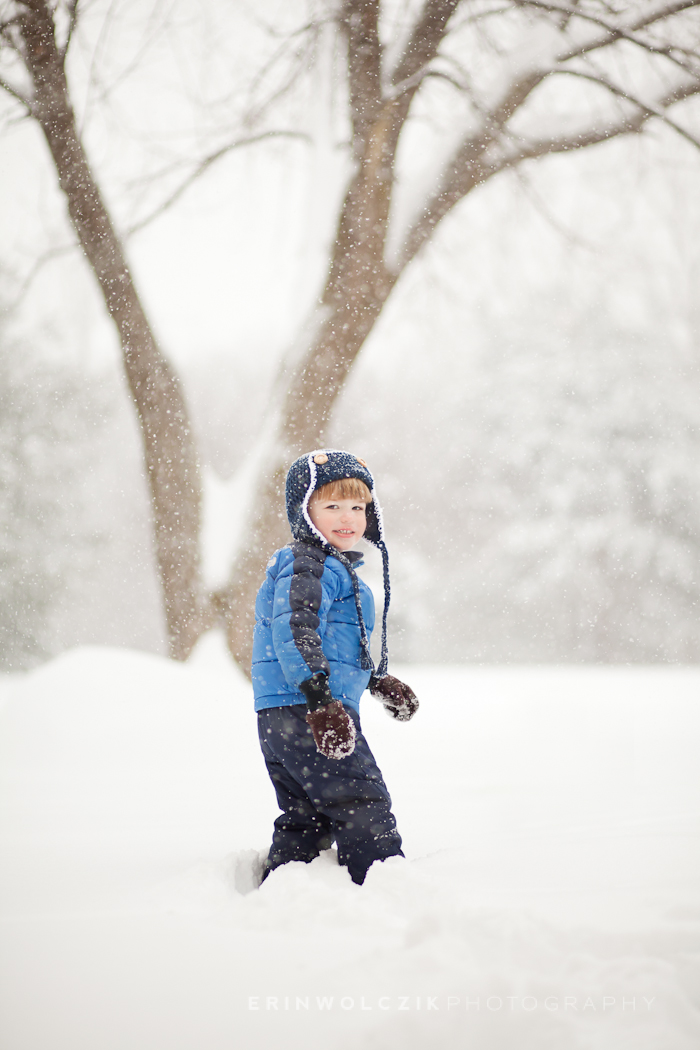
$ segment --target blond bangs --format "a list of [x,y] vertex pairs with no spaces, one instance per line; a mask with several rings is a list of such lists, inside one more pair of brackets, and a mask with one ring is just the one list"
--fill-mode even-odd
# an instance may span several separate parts
[[312,500],[325,501],[343,499],[351,499],[367,503],[373,502],[370,490],[364,482],[356,478],[343,478],[319,487],[312,495]]

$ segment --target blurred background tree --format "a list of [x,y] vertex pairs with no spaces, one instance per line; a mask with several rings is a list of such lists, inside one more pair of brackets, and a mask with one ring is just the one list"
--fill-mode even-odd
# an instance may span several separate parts
[[26,339],[12,335],[7,322],[0,327],[0,582],[0,668],[11,671],[24,669],[44,660],[62,647],[62,610],[67,602],[82,600],[80,581],[93,570],[104,538],[88,503],[83,481],[109,414],[97,385],[78,372],[59,364],[49,366]]
[[[433,402],[418,427],[404,405],[418,403],[428,380],[419,373],[409,379],[403,396],[378,420],[369,405],[359,417],[339,422],[337,441],[359,431],[373,447],[380,471],[396,479],[385,501],[388,518],[398,524],[404,543],[393,576],[399,606],[406,620],[398,654],[405,659],[504,662],[696,662],[700,656],[700,640],[696,612],[700,598],[700,425],[697,408],[700,386],[696,348],[670,341],[662,326],[640,332],[612,316],[605,301],[559,307],[552,299],[529,311],[525,330],[512,320],[482,319],[483,344],[455,383],[451,370],[431,383]],[[396,478],[402,456],[411,463],[411,473]]]

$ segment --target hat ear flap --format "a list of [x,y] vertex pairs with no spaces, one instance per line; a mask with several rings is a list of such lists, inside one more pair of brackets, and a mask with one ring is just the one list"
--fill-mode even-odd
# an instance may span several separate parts
[[366,515],[367,523],[364,535],[364,538],[376,546],[380,541],[381,538],[377,516],[373,503],[368,503],[366,511]]
[[372,502],[368,504],[366,509],[367,525],[364,536],[369,542],[378,548],[384,541],[383,521],[381,508],[376,495],[374,484],[372,484],[371,489]]

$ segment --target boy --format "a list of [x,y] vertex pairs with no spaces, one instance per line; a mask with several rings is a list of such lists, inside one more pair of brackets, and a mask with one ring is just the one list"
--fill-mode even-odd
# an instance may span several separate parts
[[[404,722],[412,717],[419,704],[409,687],[387,674],[386,620],[389,602],[388,555],[372,476],[364,462],[346,452],[324,449],[300,457],[290,467],[286,482],[287,513],[294,541],[274,554],[268,564],[266,577],[257,597],[252,674],[261,748],[283,814],[276,818],[272,844],[263,875],[292,860],[310,861],[337,841],[339,863],[346,866],[354,883],[362,884],[372,862],[403,854],[388,791],[360,728],[359,700],[367,686],[394,718]],[[382,552],[385,595],[380,666],[375,670],[368,646],[374,623],[374,601],[370,590],[355,574],[362,555],[352,549],[363,536]]]

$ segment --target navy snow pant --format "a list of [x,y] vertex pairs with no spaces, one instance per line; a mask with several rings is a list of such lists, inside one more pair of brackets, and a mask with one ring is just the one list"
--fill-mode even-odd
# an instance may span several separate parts
[[339,760],[330,759],[318,753],[310,728],[305,721],[306,704],[266,708],[258,713],[259,737],[263,754],[282,814],[275,820],[272,844],[266,866],[266,873],[290,861],[310,861],[337,842],[339,863],[347,867],[353,882],[361,885],[372,862],[394,856],[402,856],[401,841],[391,809],[391,800],[380,771],[361,731],[358,712],[348,706],[344,707],[355,723],[357,733],[354,754]]

